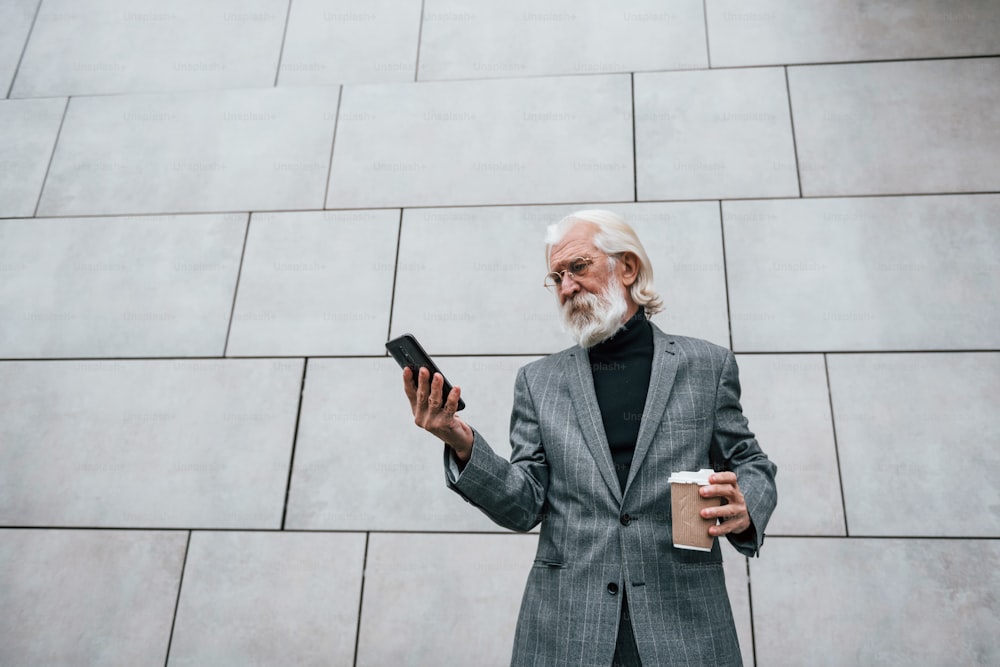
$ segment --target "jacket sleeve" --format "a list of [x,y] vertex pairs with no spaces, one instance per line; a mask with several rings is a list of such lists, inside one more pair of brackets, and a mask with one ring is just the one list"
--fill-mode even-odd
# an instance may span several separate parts
[[763,542],[766,525],[776,505],[777,497],[775,478],[777,468],[761,449],[743,414],[739,399],[741,392],[736,361],[732,352],[727,350],[717,390],[715,409],[715,423],[712,446],[712,459],[717,468],[736,472],[739,487],[744,496],[753,529],[737,536],[728,535],[730,542],[739,552],[747,556],[757,556]]
[[549,479],[549,469],[541,439],[537,416],[523,368],[518,373],[514,390],[514,402],[510,425],[511,457],[509,461],[498,455],[475,428],[471,457],[460,470],[449,447],[445,446],[445,473],[447,485],[477,507],[498,525],[516,531],[528,531],[541,521]]

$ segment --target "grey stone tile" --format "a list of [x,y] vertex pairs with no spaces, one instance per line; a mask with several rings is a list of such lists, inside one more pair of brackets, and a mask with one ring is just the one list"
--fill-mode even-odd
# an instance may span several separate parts
[[41,361],[0,363],[0,461],[0,526],[33,526],[193,528],[278,528],[281,523],[302,371],[303,360],[154,360],[150,361]]
[[224,666],[349,665],[353,661],[365,550],[364,534],[319,534],[276,532],[226,532],[193,532],[191,539],[170,653],[169,667],[200,665]]
[[657,288],[664,302],[665,311],[653,317],[654,323],[667,332],[706,339],[724,347],[729,347],[729,330],[720,216],[716,202],[706,203],[641,204],[617,206],[613,210],[620,211],[634,228],[647,251],[654,270]]
[[726,581],[726,586],[733,613],[743,661],[745,667],[754,667],[753,650],[753,629],[751,617],[750,593],[747,564],[747,559],[733,548],[727,540],[721,540],[721,546],[723,553],[723,564]]
[[922,354],[832,355],[828,359],[849,535],[867,535],[1000,537],[1000,501],[994,481],[1000,472],[1000,460],[995,435],[983,431],[982,420],[995,411],[1000,392],[1000,353],[930,353]]
[[[836,667],[847,665],[996,665],[1000,659],[996,638],[1000,635],[1000,618],[996,613],[996,600],[1000,590],[995,573],[1000,565],[1000,541],[983,541],[801,538],[770,540],[759,558],[750,561],[757,657],[761,665]],[[893,521],[897,512],[882,517]]]
[[[392,359],[312,359],[308,364],[285,527],[292,529],[329,530],[371,530],[496,531],[503,530],[445,486],[441,441],[415,426],[403,388],[401,370]],[[461,391],[468,408],[459,415],[479,430],[501,456],[509,457],[508,429],[516,370],[532,358],[437,358],[438,367]]]
[[181,356],[221,355],[224,347],[247,219],[245,213],[229,215],[0,220],[0,356],[7,358],[70,357]]
[[622,214],[635,228],[650,257],[659,290],[667,309],[653,320],[668,332],[703,337],[728,347],[728,328],[718,204],[712,203],[640,204],[574,204],[565,206],[427,209],[404,210],[392,327],[394,336],[407,331],[417,336],[431,354],[551,353],[569,346],[574,342],[562,331],[556,296],[542,287],[545,272],[544,241],[546,226],[579,209],[606,208]]
[[564,77],[345,86],[340,107],[327,206],[332,208],[549,203],[577,201],[630,201],[634,199],[630,81],[626,74]]
[[6,97],[12,82],[29,34],[40,0],[8,0],[0,5],[0,96]]
[[674,199],[705,199],[798,196],[796,165],[784,72],[779,68],[652,73],[635,74],[635,117],[637,192],[639,200]]
[[156,0],[92,0],[84,4],[73,0],[45,0],[36,20],[11,96],[26,97],[242,87],[273,86],[287,13],[288,0],[224,0],[207,4],[196,0],[175,0],[167,5]]
[[322,208],[337,106],[338,88],[285,88],[73,98],[69,107],[39,209],[39,215],[165,213]]
[[378,533],[370,535],[357,659],[358,666],[380,667],[384,665],[498,666],[509,665],[518,608],[537,545],[536,536],[516,535],[435,535]]
[[0,623],[3,639],[0,643],[0,664],[9,665],[105,665],[109,667],[162,664],[165,660],[188,534],[178,532],[40,530],[0,529]]
[[1000,58],[989,58],[790,67],[788,71],[803,196],[995,191],[1000,180],[1000,123],[996,123],[995,110],[1000,104],[1000,87],[994,85],[1000,75]]
[[990,349],[1000,346],[1000,304],[984,286],[1000,284],[1000,264],[994,250],[1000,246],[1000,231],[994,223],[1000,197],[993,195],[818,199],[723,203],[733,340],[736,351],[760,351]]
[[261,356],[383,354],[392,297],[395,253],[400,215],[398,210],[253,214],[250,223],[227,354]]
[[846,535],[837,454],[834,438],[823,355],[738,355],[744,413],[763,450],[778,467],[779,504],[766,530],[768,535]]
[[421,0],[369,0],[362,4],[348,0],[293,0],[280,66],[279,85],[325,85],[345,83],[366,83],[415,80],[418,37],[420,26]]
[[34,214],[67,101],[61,98],[48,99],[0,101],[0,174],[4,175],[0,183],[0,217],[30,217]]
[[706,6],[712,67],[891,59],[903,59],[997,54],[1000,48],[1000,8],[996,4],[979,0],[913,0],[905,3],[879,2],[861,3],[850,0],[816,3],[806,3],[788,0],[707,0]]
[[478,79],[494,77],[625,72],[644,70],[707,68],[707,54],[702,3],[697,0],[684,0],[668,4],[651,0],[636,0],[623,5],[595,0],[551,0],[543,5],[527,0],[497,3],[486,0],[429,0],[425,4],[421,40],[419,79]]

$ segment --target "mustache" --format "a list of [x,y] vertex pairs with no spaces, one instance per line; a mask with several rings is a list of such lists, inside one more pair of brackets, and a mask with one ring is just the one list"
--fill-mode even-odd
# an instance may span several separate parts
[[592,312],[602,305],[600,296],[592,293],[577,294],[567,299],[562,308],[568,314],[572,314],[579,311],[587,311]]

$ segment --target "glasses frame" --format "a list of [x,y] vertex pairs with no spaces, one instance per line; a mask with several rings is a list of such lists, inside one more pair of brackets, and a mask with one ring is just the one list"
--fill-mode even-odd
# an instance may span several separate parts
[[550,272],[546,274],[543,282],[543,286],[549,289],[559,288],[567,273],[576,280],[578,276],[582,277],[597,259],[589,256],[579,256],[569,261],[570,266],[580,261],[584,262],[584,268],[575,273],[568,268],[558,271]]

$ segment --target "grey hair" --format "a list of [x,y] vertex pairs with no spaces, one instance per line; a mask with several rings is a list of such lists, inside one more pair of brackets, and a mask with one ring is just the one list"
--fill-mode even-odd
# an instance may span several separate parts
[[596,225],[598,229],[593,238],[594,246],[609,256],[610,266],[615,267],[614,256],[625,252],[632,252],[638,259],[638,272],[635,282],[629,287],[632,300],[644,309],[647,316],[651,316],[663,310],[662,300],[653,288],[653,269],[647,253],[633,228],[618,214],[604,210],[582,210],[565,217],[547,228],[545,240],[546,246],[546,260],[549,261],[552,247],[578,222],[587,222]]

